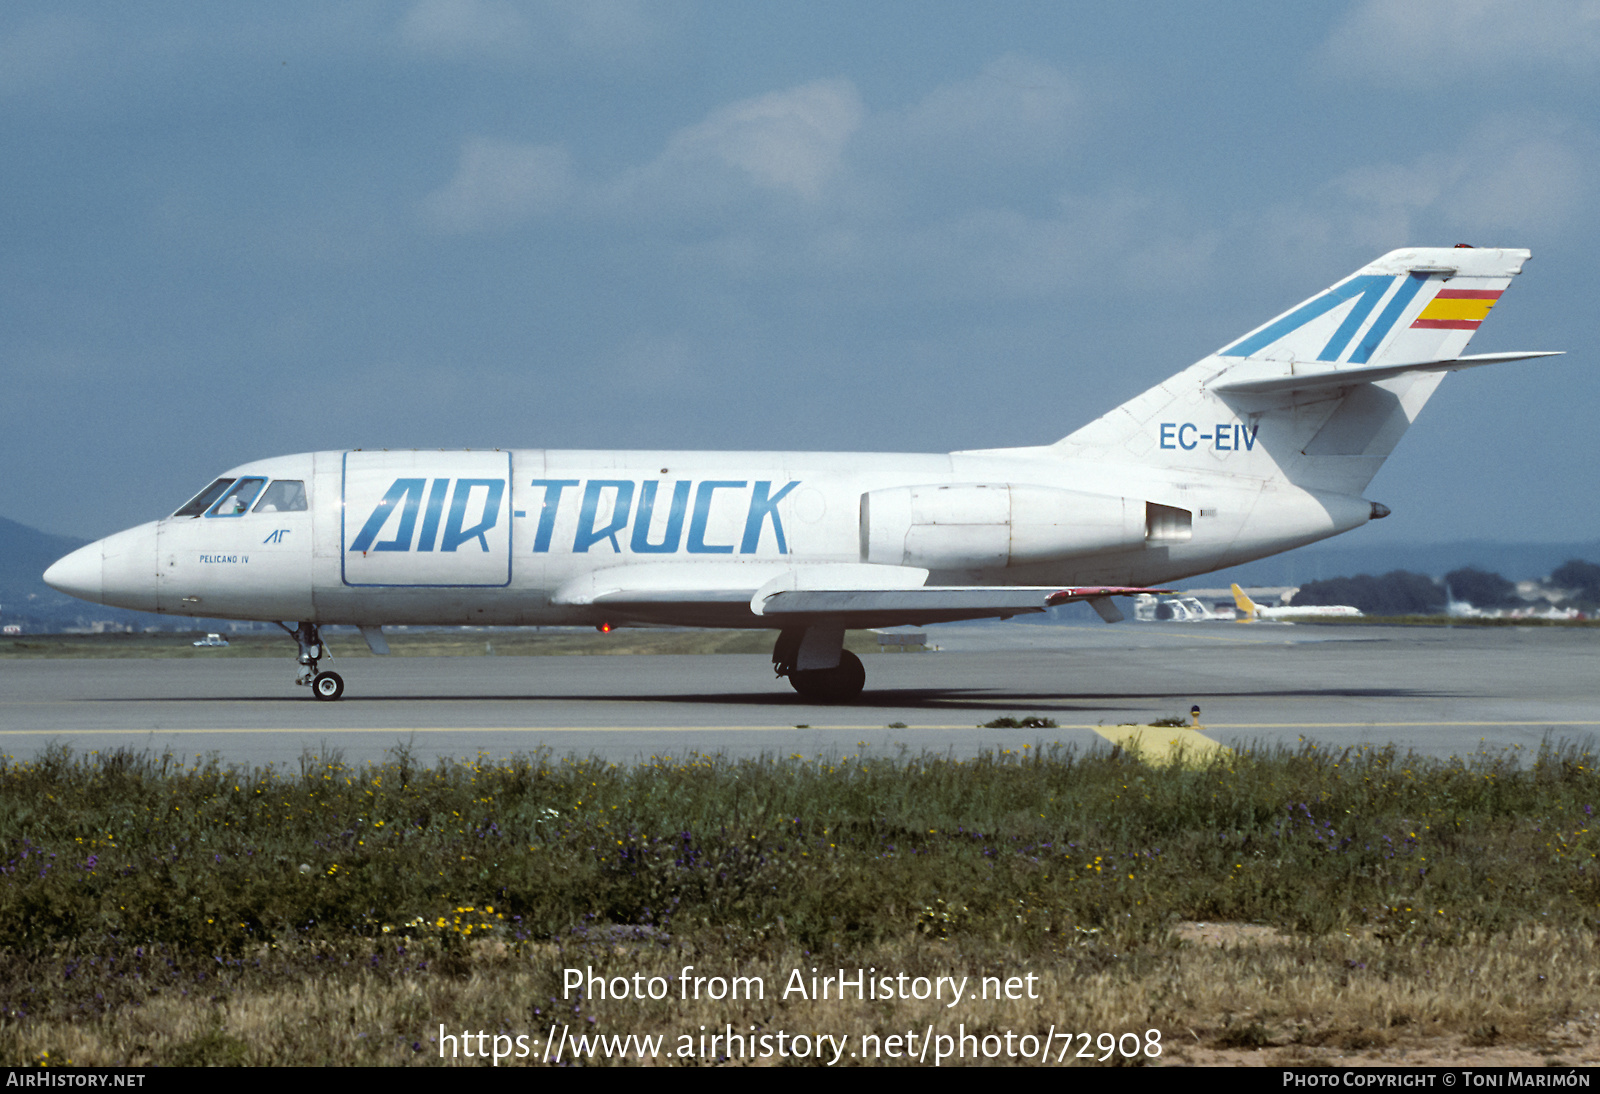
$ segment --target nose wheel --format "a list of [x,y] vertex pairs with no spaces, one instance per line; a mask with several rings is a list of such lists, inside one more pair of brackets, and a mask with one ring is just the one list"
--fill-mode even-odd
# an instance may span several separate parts
[[311,684],[313,696],[320,701],[334,701],[339,699],[344,691],[344,683],[339,674],[330,671],[317,674]]
[[336,672],[320,672],[319,663],[324,656],[328,656],[325,645],[321,641],[319,628],[316,623],[302,622],[292,629],[283,623],[278,624],[297,641],[297,664],[302,667],[296,679],[297,684],[310,686],[314,698],[320,701],[335,701],[341,698],[344,692],[344,681]]

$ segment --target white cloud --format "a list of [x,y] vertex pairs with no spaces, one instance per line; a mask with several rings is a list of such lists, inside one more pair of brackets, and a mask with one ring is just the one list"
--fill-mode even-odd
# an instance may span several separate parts
[[560,146],[522,144],[471,138],[464,143],[456,173],[446,185],[425,198],[421,207],[425,220],[441,231],[462,233],[512,227],[561,207],[576,191],[576,181],[569,154]]
[[716,110],[703,121],[673,135],[661,157],[644,172],[643,183],[692,183],[709,168],[731,170],[749,182],[766,189],[788,193],[813,202],[840,170],[845,146],[862,123],[866,112],[851,81],[833,78],[741,101]]
[[1513,119],[1499,119],[1481,128],[1476,138],[1459,154],[1460,172],[1454,184],[1443,197],[1442,212],[1452,222],[1472,231],[1527,232],[1547,237],[1572,226],[1592,199],[1591,179],[1598,164],[1584,141],[1552,125],[1523,124]]
[[1031,58],[1012,53],[987,64],[977,77],[937,87],[909,110],[885,118],[886,140],[949,155],[980,155],[985,161],[1054,159],[1062,155],[1084,120],[1083,96],[1072,80],[1055,68]]
[[[562,207],[601,221],[633,221],[666,246],[677,266],[742,282],[788,283],[808,291],[850,294],[896,282],[919,283],[942,300],[1040,299],[1109,287],[1186,285],[1201,281],[1217,245],[1217,232],[1192,227],[1169,197],[1116,186],[1039,205],[1037,186],[1023,188],[1035,207],[1026,209],[995,193],[989,201],[950,200],[941,193],[944,176],[995,163],[1061,157],[1085,119],[1081,96],[1062,72],[1025,58],[1009,55],[987,66],[978,77],[941,86],[907,108],[870,115],[849,79],[822,80],[728,103],[673,134],[651,162],[581,190],[569,158],[562,148],[468,141],[454,178],[424,202],[427,218],[445,231],[468,232],[512,227]],[[622,355],[631,368],[678,359],[654,346]]]
[[750,198],[769,194],[814,205],[842,169],[844,149],[865,113],[853,86],[846,80],[827,80],[732,103],[670,137],[660,155],[640,168],[623,172],[607,183],[581,190],[570,156],[564,147],[501,142],[476,137],[465,141],[454,178],[423,201],[423,218],[438,230],[468,232],[510,228],[570,204],[605,217],[648,216],[654,225],[672,230],[678,215],[714,212],[719,220]]
[[1259,223],[1275,249],[1302,256],[1314,250],[1357,250],[1369,256],[1404,245],[1474,242],[1483,245],[1524,246],[1575,227],[1591,199],[1596,157],[1590,136],[1553,122],[1500,116],[1479,124],[1451,151],[1425,153],[1408,162],[1373,164],[1355,168],[1333,179],[1309,201],[1292,203],[1270,211]]
[[[1582,223],[1600,156],[1589,131],[1543,118],[1500,116],[1464,130],[1454,146],[1350,168],[1308,196],[1222,223],[1189,209],[1171,189],[1064,175],[1053,206],[1042,202],[1038,186],[986,189],[981,200],[939,178],[985,161],[981,143],[1019,158],[1046,144],[1056,156],[1086,121],[1082,98],[1063,74],[1021,58],[1007,56],[985,68],[983,76],[938,87],[905,109],[869,113],[850,80],[823,80],[729,103],[673,134],[652,161],[582,187],[565,148],[469,140],[451,181],[426,199],[423,212],[435,227],[452,233],[506,229],[562,209],[615,227],[628,221],[659,247],[666,266],[745,284],[786,284],[797,292],[856,296],[899,283],[934,299],[1031,301],[1153,288],[1184,295],[1238,263],[1287,269],[1364,260],[1400,245],[1462,242],[1531,246]],[[655,348],[628,361],[673,361]]]
[[1553,66],[1590,78],[1600,57],[1600,1],[1585,0],[1364,0],[1335,28],[1322,48],[1322,64],[1334,74],[1357,75],[1391,84],[1476,83],[1488,75],[1530,75]]

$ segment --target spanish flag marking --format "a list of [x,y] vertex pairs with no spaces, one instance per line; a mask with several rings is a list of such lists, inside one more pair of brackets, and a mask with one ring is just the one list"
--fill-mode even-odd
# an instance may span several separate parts
[[1442,289],[1411,324],[1412,328],[1476,330],[1501,294],[1500,290],[1474,290]]

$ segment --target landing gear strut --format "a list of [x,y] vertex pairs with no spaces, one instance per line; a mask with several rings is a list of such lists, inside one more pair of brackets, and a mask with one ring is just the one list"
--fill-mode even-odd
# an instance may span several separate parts
[[813,702],[840,703],[855,700],[864,688],[865,669],[857,656],[843,648],[843,628],[788,628],[780,632],[772,655],[776,675],[787,678],[800,697]]
[[297,662],[302,668],[296,679],[297,684],[311,686],[313,697],[320,701],[336,701],[343,695],[344,682],[336,672],[319,672],[319,663],[323,656],[329,656],[320,637],[320,631],[316,623],[300,622],[293,630],[282,623],[278,624],[297,641],[298,647]]

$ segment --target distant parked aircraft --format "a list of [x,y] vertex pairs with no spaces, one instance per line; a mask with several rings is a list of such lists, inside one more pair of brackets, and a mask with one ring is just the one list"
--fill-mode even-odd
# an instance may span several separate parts
[[1239,610],[1237,618],[1242,622],[1275,621],[1337,617],[1360,617],[1364,614],[1355,607],[1346,605],[1258,606],[1236,583],[1230,587]]
[[1447,582],[1445,588],[1447,600],[1446,607],[1446,616],[1453,618],[1476,618],[1483,617],[1486,613],[1466,601],[1458,600]]
[[1135,619],[1142,622],[1202,622],[1225,621],[1234,619],[1231,611],[1225,615],[1212,610],[1200,598],[1193,596],[1176,596],[1163,599],[1153,595],[1140,595],[1135,600]]

